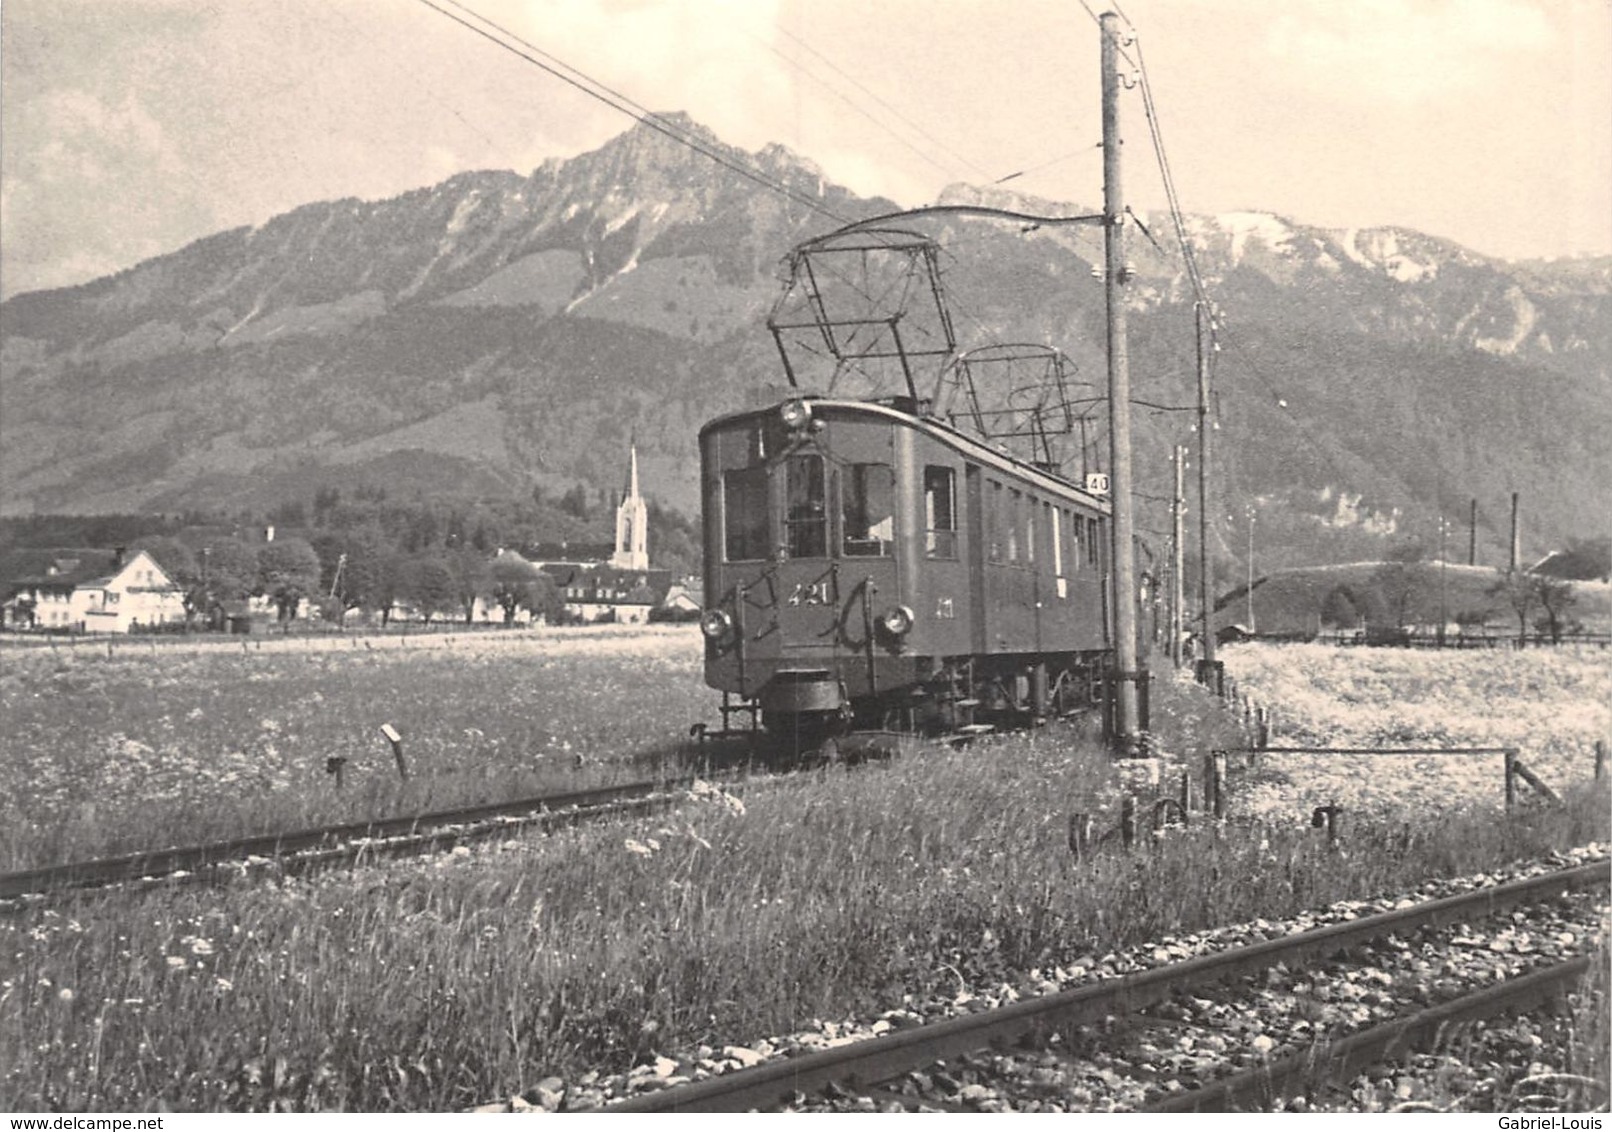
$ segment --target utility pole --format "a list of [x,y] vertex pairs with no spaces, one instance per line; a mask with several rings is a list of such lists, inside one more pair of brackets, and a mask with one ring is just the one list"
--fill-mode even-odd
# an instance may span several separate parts
[[1102,132],[1104,171],[1105,278],[1109,391],[1112,575],[1115,639],[1115,741],[1123,753],[1132,753],[1138,734],[1138,681],[1131,447],[1130,392],[1123,288],[1129,277],[1124,244],[1125,209],[1121,184],[1118,55],[1119,17],[1111,11],[1100,16],[1101,52]]
[[1439,518],[1440,552],[1440,593],[1439,597],[1440,619],[1437,631],[1437,639],[1441,646],[1444,642],[1448,620],[1447,605],[1447,537],[1449,525],[1442,513]]
[[1518,492],[1513,492],[1511,496],[1511,531],[1509,565],[1509,569],[1512,574],[1516,573],[1520,567],[1521,544],[1520,539],[1520,496]]
[[1251,635],[1257,632],[1255,618],[1253,593],[1254,585],[1254,529],[1256,513],[1255,505],[1251,503],[1247,506],[1248,529],[1247,577],[1247,610],[1248,630]]
[[1172,540],[1172,579],[1170,629],[1170,656],[1175,667],[1179,668],[1182,662],[1182,640],[1184,625],[1184,515],[1185,511],[1184,478],[1185,448],[1177,444],[1174,448],[1174,484]]
[[1196,303],[1198,462],[1198,487],[1200,566],[1201,632],[1203,670],[1199,680],[1208,680],[1216,661],[1215,644],[1211,623],[1214,600],[1214,588],[1210,542],[1211,516],[1209,485],[1211,442],[1209,415],[1209,379],[1210,347],[1212,343],[1210,312],[1204,302]]

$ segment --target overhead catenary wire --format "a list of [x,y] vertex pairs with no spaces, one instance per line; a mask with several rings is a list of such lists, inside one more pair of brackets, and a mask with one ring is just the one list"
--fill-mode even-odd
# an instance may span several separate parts
[[770,178],[764,174],[713,149],[667,120],[497,23],[455,0],[443,1],[465,15],[460,15],[431,0],[416,0],[421,4],[599,101],[741,176],[806,208],[846,225],[852,221],[815,199]]
[[[854,77],[846,72],[825,55],[799,36],[780,26],[779,33],[816,58],[831,70],[893,115],[896,119],[960,164],[969,168],[982,177],[990,177],[989,172],[967,157],[958,153]],[[839,95],[866,117],[873,120],[894,137],[901,140],[898,134],[845,96]],[[774,47],[775,52],[806,74],[811,74]],[[904,142],[937,167],[942,167],[936,161]]]

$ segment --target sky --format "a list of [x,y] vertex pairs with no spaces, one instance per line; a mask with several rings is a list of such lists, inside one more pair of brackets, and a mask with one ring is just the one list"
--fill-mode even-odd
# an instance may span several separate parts
[[[346,197],[380,200],[470,169],[531,169],[596,147],[630,127],[632,120],[413,0],[0,0],[0,295],[81,283],[228,228],[259,223],[304,203]],[[1299,223],[1341,228],[1393,225],[1420,230],[1505,259],[1612,253],[1612,4],[1605,0],[1124,0],[1131,56],[1145,67],[1178,196],[1187,212],[1271,211]],[[1101,201],[1098,0],[904,0],[429,0],[464,19],[476,12],[654,112],[681,110],[746,151],[777,141],[817,164],[831,181],[915,207],[955,182],[993,183],[1089,208]],[[1126,198],[1139,212],[1165,203],[1137,88],[1123,97]]]

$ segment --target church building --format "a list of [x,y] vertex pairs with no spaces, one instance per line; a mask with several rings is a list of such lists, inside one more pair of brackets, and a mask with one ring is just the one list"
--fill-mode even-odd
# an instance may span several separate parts
[[635,444],[630,450],[625,493],[617,508],[614,551],[604,563],[570,562],[541,562],[538,566],[554,580],[567,611],[585,622],[646,623],[651,610],[663,603],[672,584],[671,570],[653,569],[649,566],[647,504],[641,494]]

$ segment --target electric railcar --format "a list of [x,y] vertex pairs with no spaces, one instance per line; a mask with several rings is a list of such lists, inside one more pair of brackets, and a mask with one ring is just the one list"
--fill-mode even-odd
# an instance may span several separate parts
[[745,711],[769,733],[808,747],[849,730],[882,729],[945,732],[1058,713],[1088,703],[1111,653],[1112,620],[1107,595],[1109,501],[1035,465],[1014,459],[934,418],[915,414],[912,400],[865,401],[803,396],[713,420],[700,433],[704,530],[705,672],[708,685],[724,693],[724,719]]

